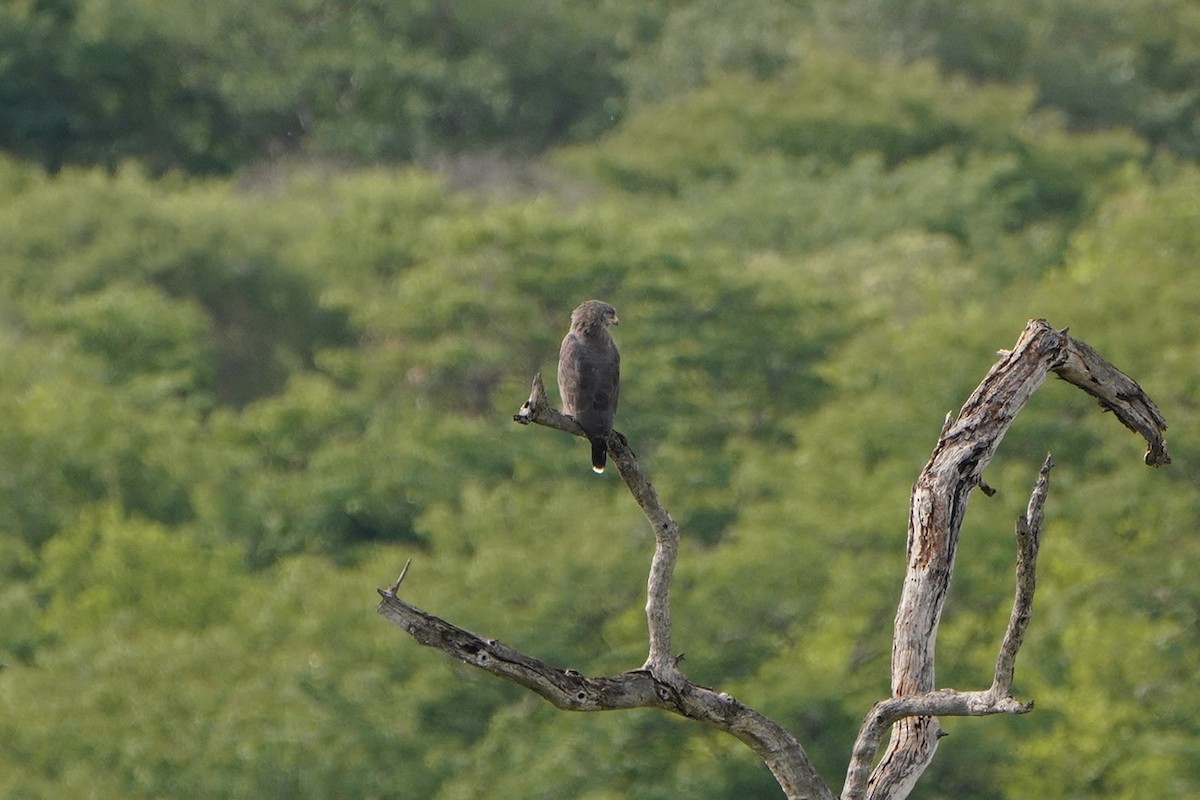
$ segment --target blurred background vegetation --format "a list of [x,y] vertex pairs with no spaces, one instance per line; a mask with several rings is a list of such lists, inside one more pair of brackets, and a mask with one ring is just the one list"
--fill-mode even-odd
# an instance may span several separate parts
[[685,535],[674,593],[676,636],[691,678],[734,693],[793,729],[831,782],[839,785],[858,720],[887,691],[890,626],[902,574],[907,493],[942,424],[1032,316],[1070,329],[1138,379],[1167,415],[1174,465],[1156,472],[1139,464],[1143,444],[1076,390],[1049,383],[1017,420],[987,478],[1000,494],[973,500],[942,635],[940,685],[983,687],[1011,598],[1012,526],[1047,450],[1056,456],[1036,611],[1016,682],[1037,710],[1019,719],[943,720],[950,734],[916,794],[922,798],[1188,798],[1200,795],[1200,536],[1200,279],[1200,8],[1191,0],[981,0],[487,1],[280,0],[162,3],[151,0],[13,0],[0,5],[0,757],[0,793],[7,797],[776,798],[778,787],[740,743],[654,712],[576,717],[419,647],[374,614],[375,592],[412,556],[407,599],[466,626],[589,674],[635,668],[644,659],[643,591],[652,533],[614,476],[592,477],[580,443],[510,423],[536,369],[550,371],[572,306],[602,296],[620,309],[625,388],[619,419]]

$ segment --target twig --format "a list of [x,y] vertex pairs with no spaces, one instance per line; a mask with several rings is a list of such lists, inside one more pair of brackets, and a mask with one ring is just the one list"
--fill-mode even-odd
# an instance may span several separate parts
[[533,380],[529,397],[513,417],[514,421],[525,426],[534,423],[564,431],[580,437],[586,437],[585,433],[573,417],[566,415],[549,405],[542,375],[538,371]]
[[400,586],[406,577],[412,562],[410,557],[406,562],[400,574],[387,590],[379,590],[387,596],[395,596]]
[[[1049,473],[1055,464],[1048,453],[1043,463],[1029,501],[1026,513],[1017,520],[1015,533],[1017,546],[1016,559],[1016,583],[1013,606],[1007,629],[998,654],[992,686],[989,691],[992,696],[999,698],[1011,697],[1016,658],[1032,615],[1033,598],[1036,585],[1036,565],[1041,539],[1044,516],[1044,507],[1049,485]],[[1033,706],[1029,703],[1026,711]]]

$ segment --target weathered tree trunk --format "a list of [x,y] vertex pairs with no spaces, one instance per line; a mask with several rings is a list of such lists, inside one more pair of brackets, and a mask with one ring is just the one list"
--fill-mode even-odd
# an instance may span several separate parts
[[[907,570],[895,622],[892,657],[892,697],[920,697],[934,690],[936,636],[952,573],[959,535],[972,489],[983,484],[981,476],[1019,410],[1051,371],[1099,399],[1101,405],[1149,441],[1146,463],[1155,466],[1169,462],[1162,434],[1167,425],[1156,407],[1136,383],[1112,366],[1089,346],[1049,326],[1044,320],[1031,321],[1011,351],[1005,351],[954,419],[948,417],[930,459],[915,482],[910,503]],[[844,798],[904,798],[933,758],[941,732],[935,712],[904,717],[895,723],[888,748],[868,782],[865,796],[849,786]],[[1009,695],[1016,652],[1031,611],[1034,569],[1046,480],[1051,463],[1048,456],[1024,524],[1033,531],[1032,551],[1024,565],[1018,552],[1018,571],[1027,571],[1028,597],[1014,605],[1013,619],[1022,623],[1005,638],[1012,651],[1000,650],[994,687],[976,700],[974,714],[1026,712],[1032,704],[1019,704]]]
[[[841,796],[845,800],[898,800],[907,796],[933,758],[941,731],[937,716],[1028,713],[1033,704],[1016,701],[1011,692],[1016,658],[1031,616],[1038,550],[1051,461],[1048,456],[1034,486],[1026,513],[1017,523],[1016,586],[1012,613],[999,649],[991,687],[981,691],[935,690],[934,671],[937,630],[952,573],[958,538],[971,490],[983,486],[981,475],[1018,411],[1051,371],[1081,388],[1149,442],[1145,463],[1155,466],[1169,462],[1163,433],[1167,424],[1140,387],[1085,344],[1037,319],[1029,323],[1011,352],[1006,350],[955,418],[948,417],[932,455],[914,485],[910,508],[906,576],[895,621],[892,664],[892,698],[877,702],[864,719],[852,751]],[[800,743],[782,726],[726,694],[694,684],[681,671],[671,648],[669,589],[679,545],[679,527],[662,505],[623,435],[614,431],[607,442],[614,464],[655,531],[656,546],[649,573],[647,606],[648,656],[643,666],[615,676],[587,678],[575,670],[563,669],[467,631],[404,602],[396,595],[409,567],[382,595],[379,611],[421,643],[528,688],[565,710],[595,711],[652,706],[710,724],[739,738],[754,750],[774,774],[788,799],[833,800],[834,792],[815,769]],[[531,395],[513,419],[523,424],[536,423],[582,436],[576,421],[549,407],[540,374],[534,380]],[[873,759],[890,725],[891,737],[885,753],[872,772]]]

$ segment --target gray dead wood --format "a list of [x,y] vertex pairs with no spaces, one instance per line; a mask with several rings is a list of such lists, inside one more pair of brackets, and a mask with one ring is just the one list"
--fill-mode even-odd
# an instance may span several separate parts
[[963,705],[952,691],[934,692],[936,634],[950,582],[959,535],[972,489],[982,485],[982,474],[1019,410],[1051,371],[1093,396],[1125,425],[1143,436],[1149,444],[1144,461],[1153,466],[1169,463],[1162,415],[1137,383],[1110,364],[1091,347],[1039,319],[1030,321],[1012,349],[1000,352],[1000,358],[954,418],[948,417],[932,454],[913,487],[910,504],[906,574],[894,626],[891,679],[893,700],[883,702],[889,711],[927,699],[953,701],[954,711],[934,702],[923,710],[907,709],[893,724],[889,745],[869,779],[862,781],[875,750],[869,745],[874,737],[873,710],[861,729],[842,794],[843,800],[898,800],[907,796],[933,757],[942,732],[936,716],[956,714],[1025,713],[1032,705],[1016,702],[1009,693],[1017,650],[1031,610],[1041,514],[1050,462],[1047,458],[1024,525],[1032,530],[1032,551],[1018,551],[1018,572],[1028,583],[1026,596],[1019,590],[1012,617],[1021,623],[1015,631],[1012,620],[998,659],[993,687]]
[[[950,580],[959,533],[971,490],[982,485],[982,473],[1019,410],[1051,371],[1082,389],[1148,442],[1147,465],[1169,464],[1162,415],[1140,387],[1086,345],[1038,319],[1030,322],[1012,350],[1003,353],[955,418],[948,416],[934,451],[914,486],[910,506],[907,573],[895,621],[892,663],[892,697],[877,702],[864,719],[852,750],[841,799],[897,800],[906,797],[932,759],[942,732],[937,717],[1028,713],[1033,703],[1015,700],[1012,689],[1016,658],[1030,620],[1051,461],[1047,455],[1033,489],[1026,512],[1016,525],[1016,583],[1012,612],[998,652],[991,686],[981,692],[934,688],[934,658],[937,630]],[[591,677],[551,664],[461,628],[405,602],[397,595],[409,568],[387,589],[381,589],[378,611],[422,644],[530,689],[565,711],[598,711],[643,707],[659,708],[715,726],[749,745],[772,771],[788,799],[834,800],[834,793],[813,766],[803,747],[783,726],[726,694],[693,683],[679,670],[679,656],[672,655],[669,588],[679,548],[679,528],[657,496],[624,436],[614,430],[608,438],[609,456],[653,528],[656,545],[649,572],[647,592],[648,657],[641,667],[613,676]],[[583,436],[577,422],[549,405],[540,373],[534,379],[529,398],[514,417],[516,423],[541,425]],[[871,770],[877,752],[888,729],[892,735],[883,756]]]

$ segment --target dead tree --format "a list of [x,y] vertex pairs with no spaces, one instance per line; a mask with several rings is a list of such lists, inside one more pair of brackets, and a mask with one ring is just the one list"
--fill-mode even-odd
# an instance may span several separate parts
[[[1004,351],[956,416],[948,415],[932,454],[912,489],[908,530],[907,571],[895,620],[891,667],[891,697],[877,702],[865,716],[853,747],[840,796],[819,775],[799,741],[781,725],[726,693],[692,683],[682,671],[672,650],[669,588],[679,546],[679,528],[658,498],[625,438],[615,430],[608,438],[609,451],[621,476],[653,527],[656,544],[647,582],[648,657],[642,666],[614,676],[588,677],[510,648],[496,639],[481,637],[406,603],[397,594],[409,566],[389,588],[380,590],[379,611],[419,642],[532,690],[560,709],[586,712],[654,706],[717,727],[746,743],[768,766],[788,798],[897,800],[907,796],[931,761],[942,732],[937,717],[1027,713],[1034,704],[1017,700],[1012,693],[1015,661],[1031,616],[1036,567],[1051,460],[1047,455],[1033,488],[1026,513],[1016,523],[1016,587],[1011,616],[1000,644],[991,687],[976,692],[934,688],[936,634],[953,569],[959,535],[970,494],[977,487],[990,494],[981,476],[1018,411],[1051,371],[1096,398],[1102,407],[1149,442],[1144,463],[1154,467],[1170,462],[1163,433],[1167,425],[1155,405],[1136,382],[1112,366],[1091,347],[1038,319],[1028,324],[1011,351]],[[582,436],[576,422],[548,405],[541,375],[537,375],[529,398],[513,419],[522,424],[535,423]],[[887,731],[891,737],[880,760],[874,760]]]

